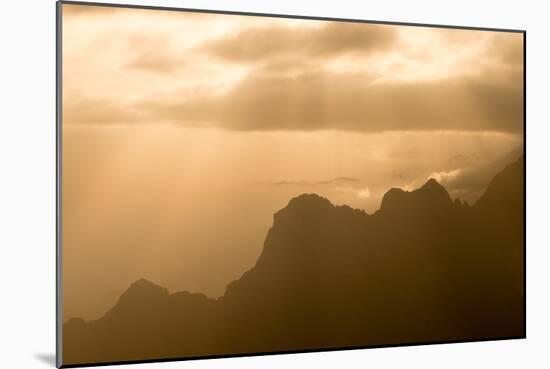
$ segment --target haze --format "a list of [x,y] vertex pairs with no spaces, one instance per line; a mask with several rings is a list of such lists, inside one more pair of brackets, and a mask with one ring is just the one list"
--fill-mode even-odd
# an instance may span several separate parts
[[63,320],[73,317],[92,319],[104,314],[131,282],[144,277],[173,291],[188,290],[216,297],[224,293],[225,286],[255,264],[274,213],[300,193],[316,193],[338,203],[375,213],[385,192],[394,186],[412,190],[431,178],[436,178],[452,195],[474,203],[494,174],[521,155],[523,138],[523,34],[430,28],[113,8],[63,4]]

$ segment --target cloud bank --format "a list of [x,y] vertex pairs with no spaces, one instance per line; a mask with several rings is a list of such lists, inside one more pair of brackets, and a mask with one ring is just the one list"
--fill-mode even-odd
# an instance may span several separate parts
[[[68,93],[64,100],[64,121],[68,124],[125,124],[146,123],[215,128],[232,131],[286,131],[345,130],[363,132],[399,131],[492,131],[521,133],[523,124],[523,39],[521,34],[496,32],[285,19],[177,12],[149,12],[145,18],[143,11],[65,5],[68,40],[65,50],[69,64],[65,74]],[[97,51],[99,43],[105,50],[100,56]]]

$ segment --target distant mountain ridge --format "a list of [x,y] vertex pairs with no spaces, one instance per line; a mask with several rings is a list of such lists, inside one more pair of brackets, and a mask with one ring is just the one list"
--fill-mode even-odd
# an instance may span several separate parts
[[391,188],[384,196],[379,210],[372,214],[346,206],[335,206],[328,200],[315,194],[304,194],[290,200],[287,206],[274,214],[273,225],[267,234],[262,252],[255,266],[227,286],[226,293],[217,300],[185,292],[171,294],[165,289],[143,279],[132,284],[113,308],[100,319],[88,322],[74,318],[64,324],[64,364],[143,360],[160,358],[306,350],[311,349],[494,338],[520,337],[524,335],[523,317],[524,161],[522,157],[497,174],[482,197],[472,206],[452,200],[445,188],[432,178],[414,192]]

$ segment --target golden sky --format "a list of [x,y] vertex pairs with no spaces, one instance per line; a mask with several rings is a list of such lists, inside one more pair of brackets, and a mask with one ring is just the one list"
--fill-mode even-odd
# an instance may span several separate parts
[[394,186],[412,190],[433,176],[454,196],[474,202],[497,170],[520,155],[523,138],[523,34],[513,33],[351,23],[85,6],[63,4],[63,235],[64,319],[76,316],[93,319],[104,313],[131,282],[143,276],[172,290],[189,290],[219,297],[227,284],[254,264],[274,214],[296,195],[313,191],[337,203],[376,212],[385,191]]

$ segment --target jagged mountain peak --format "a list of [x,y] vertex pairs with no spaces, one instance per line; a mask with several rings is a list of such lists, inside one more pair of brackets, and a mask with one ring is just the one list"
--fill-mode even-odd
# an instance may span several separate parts
[[442,191],[440,190],[446,191],[444,187],[435,179],[433,178],[429,178],[424,185],[419,188],[426,191]]
[[384,212],[391,211],[402,211],[428,209],[445,208],[452,205],[452,200],[449,194],[445,188],[433,178],[430,178],[426,183],[416,190],[408,191],[398,188],[393,188],[386,192],[382,200],[380,211]]
[[308,194],[304,193],[291,199],[288,204],[286,208],[305,207],[318,207],[331,208],[335,206],[327,199],[323,197],[313,193]]
[[146,301],[157,298],[161,297],[167,297],[168,293],[167,289],[159,286],[148,280],[144,278],[141,278],[130,285],[128,289],[120,296],[119,303],[123,304],[128,302],[132,303],[143,300]]
[[308,218],[316,214],[325,213],[334,209],[335,207],[329,200],[316,194],[302,194],[293,198],[292,198],[286,206],[274,214],[274,225],[280,224],[282,222],[286,219],[293,219],[296,217],[304,217]]
[[138,290],[148,289],[152,290],[159,289],[164,289],[145,278],[141,278],[131,284],[127,291]]

